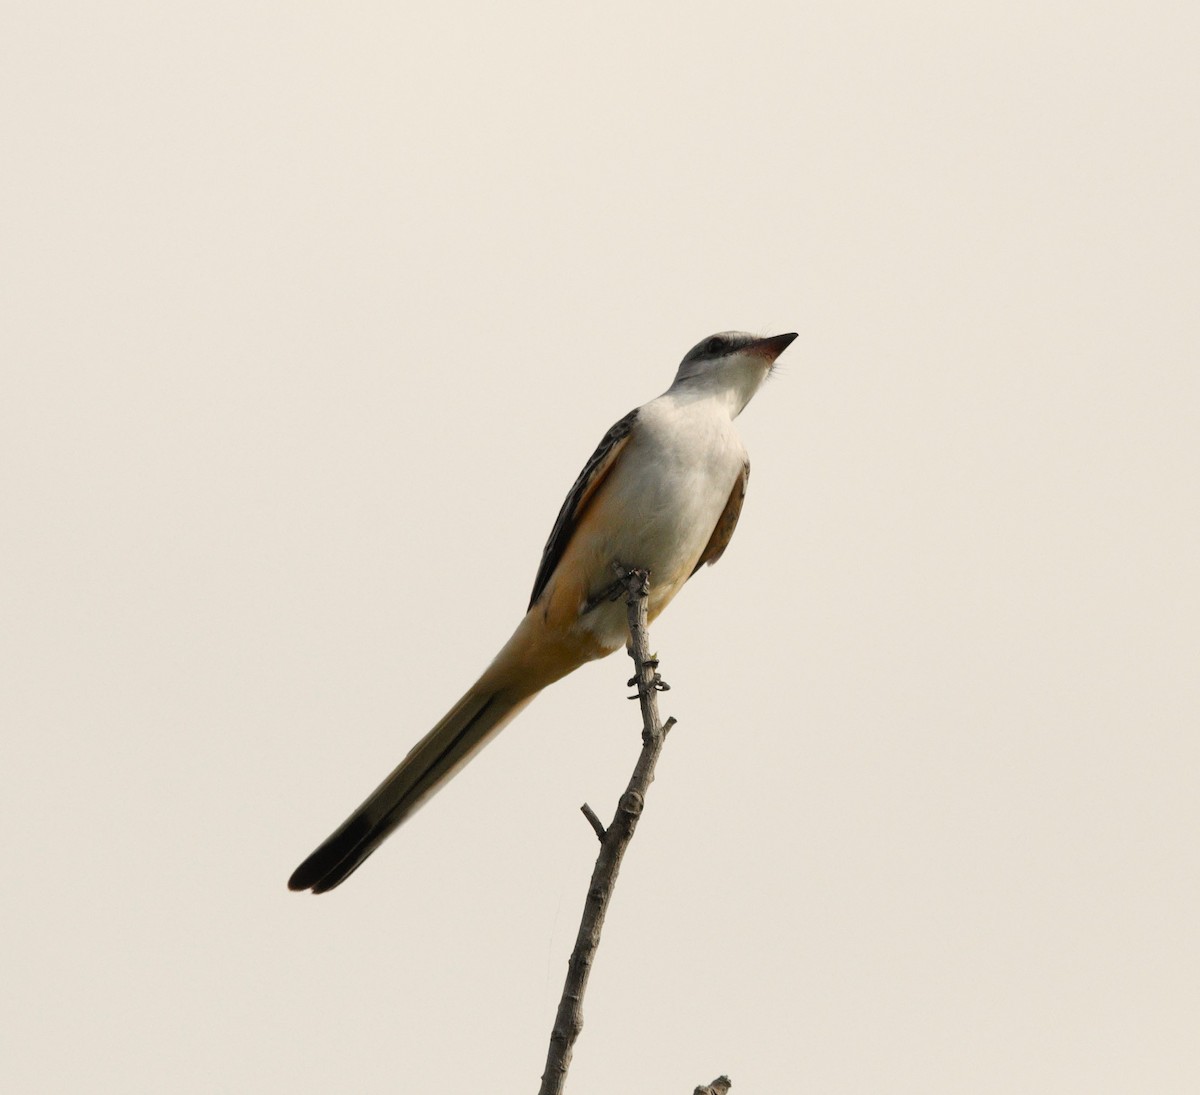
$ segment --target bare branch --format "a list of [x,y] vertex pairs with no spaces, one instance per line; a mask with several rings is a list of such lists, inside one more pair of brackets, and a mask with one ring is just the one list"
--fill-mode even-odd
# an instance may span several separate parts
[[636,684],[643,720],[643,747],[628,785],[606,830],[594,819],[593,826],[601,837],[601,846],[589,885],[585,907],[554,1024],[539,1095],[561,1095],[575,1044],[583,1025],[582,1002],[608,905],[625,850],[634,833],[665,737],[674,720],[662,725],[658,712],[657,693],[665,687],[657,672],[658,661],[649,654],[647,627],[648,572],[617,567],[618,589],[626,594],[630,635],[629,653],[635,664],[635,675],[630,684]]
[[598,838],[602,843],[606,835],[606,830],[601,820],[586,801],[581,807],[581,811],[597,835]]

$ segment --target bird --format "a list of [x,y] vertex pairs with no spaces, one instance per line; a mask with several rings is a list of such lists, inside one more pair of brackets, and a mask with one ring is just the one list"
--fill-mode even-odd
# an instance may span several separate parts
[[653,620],[701,567],[717,562],[729,543],[741,513],[749,475],[749,457],[733,423],[776,365],[776,360],[798,335],[794,332],[765,337],[732,330],[704,338],[685,355],[668,390],[624,416],[607,431],[565,498],[544,549],[525,616],[481,676],[379,786],[289,877],[289,890],[324,893],[340,885],[402,823],[545,688],[587,662],[610,654],[627,644],[627,610],[611,596],[615,565],[649,572],[648,619]]

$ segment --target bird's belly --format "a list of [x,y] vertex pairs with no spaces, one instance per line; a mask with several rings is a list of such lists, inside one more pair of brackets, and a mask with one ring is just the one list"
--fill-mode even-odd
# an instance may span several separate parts
[[641,477],[632,490],[629,483],[613,482],[599,503],[611,519],[584,523],[589,526],[580,542],[582,569],[588,575],[586,599],[580,606],[580,622],[610,650],[626,644],[627,620],[624,597],[613,603],[592,601],[615,581],[614,563],[649,572],[650,593],[649,618],[657,616],[688,580],[709,540],[735,482],[739,467],[722,476],[711,467],[672,469],[672,473]]

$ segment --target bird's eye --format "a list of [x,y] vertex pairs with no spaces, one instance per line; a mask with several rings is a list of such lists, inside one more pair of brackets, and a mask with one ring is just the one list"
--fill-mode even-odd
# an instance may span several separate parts
[[726,352],[727,348],[726,340],[720,337],[714,336],[707,341],[704,348],[705,355],[718,356]]

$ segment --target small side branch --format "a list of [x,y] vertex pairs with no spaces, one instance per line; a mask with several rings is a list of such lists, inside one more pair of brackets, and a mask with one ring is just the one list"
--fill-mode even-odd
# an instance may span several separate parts
[[581,811],[596,833],[599,840],[603,842],[606,835],[606,830],[601,820],[589,804],[585,803],[581,807]]
[[561,1095],[575,1044],[583,1025],[582,1001],[611,895],[625,850],[634,833],[665,737],[674,720],[661,724],[656,695],[664,688],[648,646],[647,602],[649,587],[649,573],[617,566],[618,594],[625,592],[630,634],[629,652],[636,669],[630,684],[636,684],[643,720],[643,749],[611,823],[604,829],[593,811],[583,808],[602,842],[588,889],[584,911],[555,1020],[539,1095]]

